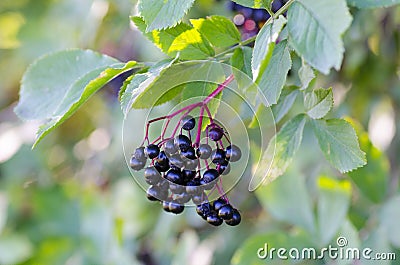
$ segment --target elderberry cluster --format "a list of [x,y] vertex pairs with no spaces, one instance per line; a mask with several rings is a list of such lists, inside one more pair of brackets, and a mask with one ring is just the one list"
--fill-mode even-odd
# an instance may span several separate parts
[[[226,133],[222,127],[212,121],[206,128],[206,143],[192,142],[191,131],[196,127],[196,119],[189,115],[185,115],[179,122],[180,133],[173,137],[165,139],[159,138],[159,142],[136,148],[130,160],[130,167],[136,171],[144,170],[144,181],[150,185],[147,191],[147,198],[151,201],[160,201],[164,210],[178,215],[184,211],[185,204],[191,201],[197,205],[197,213],[211,225],[218,226],[224,222],[232,226],[238,225],[241,220],[240,212],[230,204],[219,183],[221,176],[229,174],[230,170],[230,163],[240,160],[242,154],[239,147],[230,143]],[[208,196],[215,191],[219,192],[220,198],[212,203],[208,202]],[[223,146],[223,136],[229,144],[225,149]],[[149,160],[149,166],[145,166]],[[202,133],[199,127],[198,132]]]
[[[233,20],[237,27],[241,30],[243,39],[246,39],[253,36],[257,34],[261,28],[270,17],[270,14],[264,9],[254,9],[240,5],[232,1],[228,1],[227,5],[229,10],[235,13]],[[271,9],[274,13],[280,9],[288,0],[274,0],[272,3]]]

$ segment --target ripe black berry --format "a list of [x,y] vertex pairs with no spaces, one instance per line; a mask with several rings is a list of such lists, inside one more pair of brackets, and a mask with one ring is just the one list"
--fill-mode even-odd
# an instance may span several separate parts
[[226,159],[230,161],[231,162],[237,162],[235,161],[241,160],[240,159],[242,155],[241,151],[239,147],[235,145],[231,145],[226,148]]
[[187,130],[187,131],[192,130],[195,126],[195,120],[192,116],[188,115],[184,117],[181,121],[182,129]]
[[178,214],[182,213],[184,210],[184,205],[179,204],[178,202],[172,201],[169,204],[169,209],[171,213]]
[[231,219],[225,221],[226,224],[232,226],[237,226],[241,221],[241,216],[237,209],[234,209],[233,211],[233,215]]
[[164,151],[160,151],[162,152],[159,152],[158,157],[157,155],[156,161],[161,165],[167,165],[169,164],[169,160],[165,152]]
[[196,158],[195,160],[186,160],[185,162],[185,166],[183,167],[187,170],[192,170],[192,171],[196,170],[199,164],[199,162]]
[[202,159],[208,159],[210,157],[212,150],[212,148],[207,144],[201,144],[197,150],[196,151],[197,156]]
[[148,158],[152,159],[156,158],[159,154],[160,150],[158,146],[153,144],[151,144],[147,146],[144,150],[144,152]]
[[219,173],[219,174],[224,175],[226,175],[230,173],[230,167],[229,162],[225,160],[221,163],[217,165],[217,169]]
[[186,149],[181,151],[181,155],[189,159],[193,160],[197,158],[195,153],[195,149],[192,147],[190,146]]
[[216,141],[222,140],[221,139],[223,135],[223,130],[221,128],[215,127],[211,129],[208,132],[208,136],[211,140]]
[[165,142],[164,146],[164,150],[166,153],[170,155],[175,154],[178,150],[178,148],[176,144],[175,145],[175,140],[172,138]]
[[197,172],[195,171],[185,169],[185,170],[182,171],[183,178],[185,183],[189,183],[188,182],[193,180],[195,177]]
[[207,216],[207,222],[212,225],[215,226],[220,226],[223,222],[223,220],[219,217],[218,216],[216,213],[212,213]]
[[153,167],[147,167],[144,171],[144,175],[146,183],[153,185],[157,184],[161,180],[161,176],[159,172]]
[[170,169],[165,175],[165,179],[173,183],[178,184],[182,184],[183,182],[183,177],[181,171],[176,170],[172,169]]
[[215,164],[220,164],[224,162],[225,160],[225,151],[222,149],[217,148],[212,151],[211,156],[212,162]]
[[200,181],[197,179],[190,181],[186,184],[186,192],[189,194],[196,195],[194,194],[199,194],[199,193],[201,190],[200,185]]
[[219,217],[225,220],[229,220],[232,219],[234,211],[233,207],[229,204],[226,204],[219,209],[218,214]]
[[227,201],[224,199],[222,198],[220,198],[218,199],[213,202],[213,208],[217,211],[219,211],[223,206],[227,205]]
[[211,212],[211,207],[209,203],[207,202],[196,206],[196,210],[197,214],[201,216],[204,220],[206,220],[208,216]]
[[173,168],[173,167],[181,169],[182,168],[185,166],[185,163],[179,154],[174,154],[169,157],[169,163],[171,168]]
[[183,135],[179,135],[175,138],[175,142],[177,146],[178,146],[181,151],[185,151],[186,150],[190,147],[191,147],[192,143],[190,139],[187,136]]
[[170,168],[169,164],[160,164],[159,162],[155,162],[157,163],[154,163],[154,167],[156,168],[158,172],[162,173],[163,172],[167,172]]
[[170,212],[170,210],[169,206],[170,202],[168,201],[163,201],[162,205],[163,209],[167,212]]
[[203,177],[202,179],[204,184],[210,183],[215,180],[219,177],[219,174],[217,170],[215,169],[209,169],[204,172]]
[[138,160],[143,162],[146,161],[146,156],[144,150],[146,148],[142,147],[140,147],[136,149],[134,153],[135,158]]
[[178,194],[183,192],[186,191],[186,187],[182,186],[177,184],[171,183],[169,186],[171,192],[175,194]]
[[130,160],[130,166],[133,170],[138,171],[144,168],[144,167],[146,163],[145,161],[138,160],[135,156],[131,156],[133,157]]
[[151,201],[156,201],[165,200],[168,195],[168,194],[167,190],[164,190],[162,189],[158,186],[150,186],[147,191],[147,198]]

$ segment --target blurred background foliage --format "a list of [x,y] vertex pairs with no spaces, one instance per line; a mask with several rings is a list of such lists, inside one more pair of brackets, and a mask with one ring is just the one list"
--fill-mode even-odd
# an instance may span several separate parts
[[[43,54],[61,49],[77,47],[94,49],[123,60],[154,61],[164,56],[130,26],[128,16],[134,12],[134,2],[129,0],[1,0],[0,5],[0,251],[0,264],[46,265],[51,264],[197,264],[264,264],[268,262],[257,258],[256,251],[267,242],[272,246],[312,246],[319,248],[335,243],[337,236],[346,236],[350,246],[371,247],[375,251],[396,252],[398,261],[334,261],[328,260],[296,262],[300,264],[400,264],[400,193],[399,186],[400,164],[400,8],[369,10],[351,10],[354,19],[351,27],[345,36],[346,54],[341,71],[318,77],[315,86],[333,87],[336,108],[330,115],[337,117],[346,116],[357,127],[362,149],[367,152],[368,166],[347,175],[341,175],[325,162],[310,131],[305,131],[305,139],[298,155],[287,174],[252,194],[246,191],[247,183],[240,183],[230,196],[242,212],[243,222],[238,228],[225,227],[214,228],[198,219],[192,209],[179,216],[170,216],[145,199],[145,195],[133,180],[124,161],[121,138],[122,117],[117,98],[117,92],[122,80],[115,80],[94,97],[67,122],[32,151],[31,147],[37,124],[21,122],[12,111],[18,99],[19,81],[28,64]],[[200,17],[213,14],[233,15],[226,6],[226,1],[198,0],[187,17]],[[291,111],[293,115],[303,110],[299,101]],[[288,264],[291,262],[272,260],[268,264]],[[294,63],[302,63],[293,55]]]

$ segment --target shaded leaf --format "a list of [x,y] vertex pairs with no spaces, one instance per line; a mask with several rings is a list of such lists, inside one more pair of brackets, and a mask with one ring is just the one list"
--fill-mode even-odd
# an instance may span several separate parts
[[318,211],[318,224],[320,245],[323,246],[327,245],[334,237],[344,222],[350,204],[351,192],[351,185],[349,181],[345,180],[339,181],[322,175],[318,180],[318,188],[319,192],[317,209]]
[[230,61],[231,65],[241,71],[247,75],[251,78],[252,78],[252,74],[251,63],[253,49],[249,47],[245,46],[243,47],[238,47],[234,52],[232,56]]
[[366,154],[360,149],[357,136],[351,124],[344,120],[340,119],[332,119],[330,120],[312,120],[313,129],[319,143],[319,145],[326,159],[336,168],[342,173],[348,172],[365,165],[366,163]]
[[300,114],[285,123],[278,133],[270,140],[268,147],[262,158],[261,165],[255,174],[249,185],[249,189],[251,192],[266,181],[268,183],[285,173],[287,168],[291,162],[301,143],[303,135],[303,131],[306,121],[306,115]]
[[400,248],[400,228],[398,224],[398,221],[400,217],[400,195],[397,196],[392,198],[384,204],[381,213],[380,212],[381,226],[383,227],[388,239],[395,247]]
[[191,19],[190,21],[194,28],[198,30],[202,34],[209,40],[211,44],[217,47],[228,47],[236,44],[240,42],[241,36],[237,28],[233,22],[229,19],[223,16],[211,16],[204,19],[205,18],[195,19]]
[[283,27],[286,23],[286,19],[281,15],[277,20],[273,20],[269,23],[264,25],[261,29],[257,36],[255,41],[255,45],[253,50],[252,65],[253,79],[256,83],[261,78],[265,71],[271,59],[272,54],[275,47],[275,42],[276,42]]
[[[287,41],[283,41],[276,45],[275,49],[273,50],[271,58],[265,71],[261,72],[259,76],[256,81],[260,88],[264,93],[269,105],[276,104],[279,98],[287,77],[287,75],[292,65],[289,51],[287,45]],[[253,79],[254,81],[254,74]]]
[[344,50],[343,43],[341,36],[350,25],[352,19],[347,7],[345,0],[328,0],[324,1],[302,0],[298,0],[291,5],[288,11],[288,27],[290,44],[301,57],[313,67],[327,75],[332,67],[339,71],[342,62]]
[[146,32],[168,28],[176,25],[180,21],[190,8],[196,0],[166,0],[162,1],[158,0],[140,0],[138,5],[138,9],[140,13],[147,25]]
[[283,90],[279,100],[278,103],[271,108],[274,115],[275,121],[277,123],[281,121],[283,117],[287,114],[292,107],[298,95],[299,95],[299,91],[296,89],[290,88],[283,89]]
[[273,0],[232,0],[232,1],[237,3],[243,6],[244,6],[252,8],[269,8]]
[[54,53],[43,56],[29,66],[24,75],[21,82],[20,99],[15,111],[21,118],[29,120],[45,119],[52,118],[59,107],[65,100],[67,94],[78,98],[84,87],[77,87],[76,85],[79,81],[92,73],[91,76],[96,75],[105,69],[109,66],[118,62],[116,59],[87,50],[82,50],[74,49]]
[[308,116],[314,119],[320,119],[326,116],[332,108],[333,106],[333,93],[331,88],[327,89],[319,88],[321,89],[316,89],[309,93],[306,93],[304,99],[304,103]]
[[302,65],[299,70],[298,73],[298,75],[302,85],[300,89],[301,90],[303,90],[307,88],[312,80],[315,78],[315,75],[313,70],[308,64],[303,61],[302,60]]
[[266,186],[262,186],[256,190],[256,195],[263,207],[275,218],[293,225],[301,226],[311,234],[314,232],[314,218],[311,200],[305,182],[304,177],[294,172],[288,172],[288,173]]

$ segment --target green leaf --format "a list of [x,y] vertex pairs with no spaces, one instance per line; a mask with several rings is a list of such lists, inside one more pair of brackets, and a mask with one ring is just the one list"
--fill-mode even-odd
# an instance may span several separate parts
[[400,217],[400,195],[397,196],[392,198],[384,204],[382,210],[380,214],[381,223],[381,227],[383,227],[386,233],[389,240],[395,247],[400,248],[400,228],[398,224],[398,221]]
[[360,8],[371,8],[388,7],[400,4],[400,0],[347,0],[347,3],[352,6],[354,6]]
[[300,90],[306,90],[310,83],[315,77],[315,75],[313,69],[306,63],[302,59],[302,65],[299,70],[298,72],[299,78],[301,82],[301,86]]
[[263,156],[258,169],[250,183],[249,190],[252,191],[265,182],[269,183],[278,177],[285,173],[286,169],[290,164],[301,143],[303,135],[303,131],[306,121],[306,115],[300,114],[285,123],[278,133],[271,139],[267,148]]
[[243,6],[249,7],[252,8],[259,8],[257,9],[264,8],[269,8],[273,0],[232,0],[232,1],[237,3]]
[[132,107],[137,108],[148,108],[154,106],[155,100],[154,96],[151,89],[153,84],[159,77],[160,79],[161,74],[173,64],[175,60],[164,60],[159,62],[150,68],[147,73],[136,74],[132,79],[129,84],[127,84],[125,92],[121,98],[121,107],[124,114],[126,117]]
[[252,74],[251,63],[253,49],[249,47],[245,46],[243,47],[238,47],[234,52],[232,56],[230,61],[231,65],[241,71],[247,75],[251,78],[252,78]]
[[[286,81],[287,75],[292,65],[290,54],[286,41],[278,43],[273,51],[271,58],[267,67],[264,71],[260,72],[259,76],[256,80],[256,82],[260,88],[264,93],[269,105],[276,104],[280,96],[283,87]],[[253,81],[254,79],[254,73],[253,75]]]
[[75,85],[91,73],[99,73],[109,66],[118,62],[116,59],[87,50],[83,50],[73,49],[49,54],[42,57],[29,66],[22,79],[20,94],[20,99],[15,111],[21,118],[29,120],[35,120],[52,118],[59,107],[66,100],[65,96],[70,95],[76,98],[82,93],[84,87],[79,88]]
[[360,149],[357,136],[352,126],[347,121],[340,119],[333,119],[329,120],[312,120],[313,129],[319,143],[319,145],[326,159],[343,174],[365,165],[366,161],[365,153]]
[[138,9],[140,14],[144,19],[147,25],[146,32],[163,29],[175,26],[184,16],[191,7],[196,0],[162,0],[164,1],[156,0],[140,0],[138,5]]
[[305,0],[298,0],[291,5],[288,11],[288,27],[290,44],[301,57],[313,67],[327,75],[332,67],[339,71],[342,62],[344,50],[343,43],[341,36],[350,25],[352,19],[347,7],[345,0],[327,0],[323,1]]
[[349,208],[351,195],[351,183],[346,180],[339,181],[322,175],[318,180],[318,187],[319,193],[317,210],[318,208],[318,225],[320,246],[325,246],[333,239],[345,220],[348,208]]
[[214,56],[214,51],[211,46],[208,40],[203,37],[200,32],[195,29],[191,29],[182,33],[174,39],[168,51],[168,53],[180,52],[180,58],[187,60],[193,60],[206,59],[211,56]]
[[191,19],[190,21],[194,28],[198,30],[202,34],[209,40],[211,44],[217,47],[221,47],[225,48],[236,44],[241,41],[241,37],[240,33],[234,23],[229,19],[223,16],[211,16],[211,17],[196,19]]
[[283,117],[287,114],[292,107],[296,99],[299,94],[299,90],[292,88],[285,88],[287,89],[283,89],[282,94],[277,104],[273,106],[271,108],[274,115],[275,123],[277,123],[281,121]]
[[146,25],[142,18],[138,17],[131,17],[132,22],[136,25],[141,32],[160,49],[169,56],[174,57],[179,53],[179,57],[185,60],[205,59],[214,55],[214,51],[211,46],[210,42],[198,31],[188,24],[180,23],[173,27],[163,30],[154,30],[151,32],[146,32],[145,29]]
[[311,234],[315,231],[314,218],[311,199],[306,186],[304,177],[298,174],[298,172],[291,171],[268,185],[262,186],[256,190],[256,195],[262,205],[272,216],[278,220],[286,222],[290,224],[299,226],[307,230]]
[[253,79],[256,83],[263,74],[269,63],[271,59],[272,53],[275,47],[275,42],[276,42],[283,27],[286,23],[286,19],[281,15],[277,20],[273,20],[269,23],[264,25],[261,29],[257,36],[255,41],[255,45],[253,51],[252,64]]
[[332,88],[327,89],[319,88],[321,89],[316,89],[309,93],[306,93],[304,99],[304,103],[308,116],[312,118],[313,119],[320,119],[326,116],[332,108],[333,106],[333,95]]
[[354,126],[354,121],[351,121],[357,132],[359,138],[361,149],[365,151],[367,155],[368,164],[362,168],[355,171],[349,173],[350,177],[363,194],[370,199],[373,203],[379,203],[383,201],[386,197],[387,193],[388,182],[390,177],[390,164],[387,156],[374,146],[372,144],[369,138],[368,133],[363,130],[360,124],[355,124]]
[[362,243],[361,249],[369,248],[374,252],[370,253],[367,253],[368,256],[361,255],[361,259],[360,260],[361,264],[366,265],[377,265],[375,264],[383,265],[387,265],[396,264],[397,262],[395,261],[379,259],[379,261],[374,258],[377,253],[393,253],[388,237],[387,233],[391,233],[384,227],[380,226],[370,232],[367,239]]
[[71,116],[95,93],[107,83],[124,72],[131,70],[137,66],[136,61],[131,61],[125,64],[119,63],[105,69],[104,68],[92,71],[77,81],[67,93],[57,109],[54,113],[50,120],[49,120],[39,128],[36,140],[33,146],[34,147],[47,135]]

